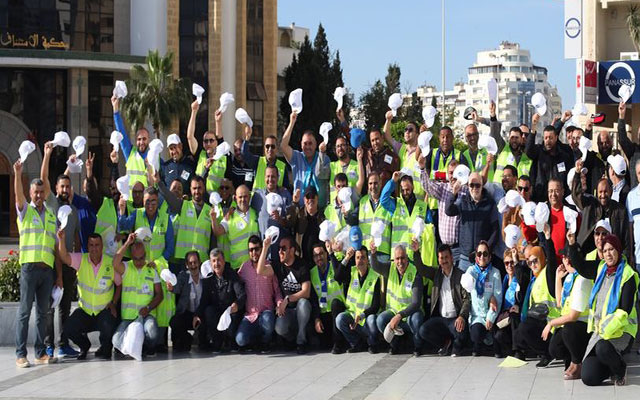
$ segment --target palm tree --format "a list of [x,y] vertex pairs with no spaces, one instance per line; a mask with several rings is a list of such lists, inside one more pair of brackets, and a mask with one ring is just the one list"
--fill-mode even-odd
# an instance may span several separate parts
[[630,35],[636,51],[640,52],[640,9],[637,5],[633,5],[629,7],[629,13],[627,17],[626,22]]
[[160,137],[160,129],[167,129],[175,117],[186,118],[189,112],[189,106],[192,100],[188,82],[180,78],[174,79],[172,70],[174,54],[170,52],[162,58],[157,51],[150,50],[146,59],[146,67],[138,65],[131,68],[130,77],[126,82],[129,93],[122,101],[122,108],[127,121],[131,124],[131,129],[134,131],[143,126],[148,119],[152,122],[156,137]]

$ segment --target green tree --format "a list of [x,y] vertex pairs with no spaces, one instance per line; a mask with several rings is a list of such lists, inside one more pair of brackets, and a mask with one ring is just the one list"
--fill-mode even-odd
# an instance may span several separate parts
[[[307,36],[299,47],[299,53],[293,57],[291,64],[284,70],[284,79],[286,92],[279,105],[279,129],[282,133],[288,124],[291,108],[288,101],[289,93],[297,88],[303,88],[303,112],[297,117],[296,127],[292,136],[291,145],[295,148],[299,146],[302,132],[309,129],[317,133],[320,125],[327,121],[332,123],[335,128],[329,136],[334,137],[337,132],[338,121],[336,115],[336,103],[333,98],[333,94],[336,87],[344,87],[339,51],[332,55],[324,28],[320,23],[313,45]],[[343,111],[347,117],[353,104],[352,96],[348,95],[343,100]]]
[[131,68],[130,77],[126,82],[128,89],[128,95],[123,99],[121,104],[124,115],[134,131],[143,126],[147,120],[151,121],[156,136],[160,138],[160,130],[169,128],[174,118],[188,118],[192,96],[189,89],[190,83],[187,79],[175,79],[172,72],[174,55],[170,51],[164,58],[156,51],[149,51],[145,67],[137,65]]
[[387,99],[393,94],[400,92],[400,85],[401,71],[399,66],[396,62],[388,66],[387,74],[385,78],[385,85],[386,83],[385,91],[385,95]]
[[637,52],[640,52],[640,7],[637,5],[633,5],[629,7],[626,22],[629,33],[635,48]]
[[407,121],[413,121],[411,122],[421,123],[423,122],[422,115],[422,108],[423,110],[422,100],[418,97],[417,92],[413,92],[412,95],[410,105],[407,107],[403,107],[400,111],[401,118]]

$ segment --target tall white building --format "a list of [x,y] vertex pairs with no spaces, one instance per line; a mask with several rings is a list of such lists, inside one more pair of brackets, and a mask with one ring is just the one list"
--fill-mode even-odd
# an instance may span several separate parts
[[[498,119],[503,122],[502,126],[503,132],[508,132],[512,126],[518,126],[523,122],[530,125],[532,115],[535,111],[531,105],[531,97],[537,92],[542,92],[547,100],[547,113],[540,119],[543,126],[551,123],[554,115],[559,115],[562,111],[562,103],[556,87],[547,82],[548,72],[545,67],[535,65],[532,61],[529,50],[521,49],[519,43],[501,42],[498,49],[478,52],[476,61],[468,70],[468,76],[467,83],[455,83],[453,90],[445,91],[445,104],[448,110],[455,106],[456,116],[453,129],[460,133],[468,121],[463,118],[465,107],[472,106],[483,116],[489,116],[489,100],[487,92],[487,82],[493,77],[498,84],[498,99],[496,111]],[[437,92],[434,86],[424,86],[417,89],[418,96],[423,100],[423,104],[431,104],[432,98],[436,98],[439,107],[441,103],[442,92]],[[482,125],[479,130],[484,133],[488,133],[488,127]],[[405,99],[405,103],[410,102],[411,94]]]

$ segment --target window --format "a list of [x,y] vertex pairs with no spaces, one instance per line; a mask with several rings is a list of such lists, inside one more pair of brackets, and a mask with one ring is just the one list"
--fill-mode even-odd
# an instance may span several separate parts
[[523,62],[527,62],[529,61],[529,57],[527,56],[522,55],[521,57],[520,55],[520,61]]
[[0,41],[0,47],[9,48],[22,48],[52,50],[65,50],[114,53],[114,0],[93,1],[81,0],[46,0],[36,1],[0,0],[0,33],[3,37]]
[[259,154],[262,154],[263,130],[263,114],[264,102],[267,98],[266,92],[263,82],[263,74],[264,70],[263,65],[263,48],[264,44],[263,25],[263,1],[259,0],[246,0],[247,7],[246,68],[247,111],[251,117],[254,123],[251,144],[251,149]]
[[[179,66],[180,76],[188,79],[204,88],[206,94],[208,90],[208,1],[196,0],[181,0],[179,13]],[[201,105],[196,120],[196,133],[197,137],[203,134],[208,128],[208,101],[203,101]],[[181,130],[186,132],[186,125]]]
[[88,108],[88,131],[85,135],[88,141],[90,151],[94,153],[96,157],[94,167],[94,173],[99,182],[105,186],[108,182],[103,180],[103,178],[109,179],[109,172],[106,168],[106,164],[109,159],[109,154],[105,149],[111,149],[109,142],[110,133],[114,129],[113,114],[110,99],[116,79],[122,80],[127,78],[127,74],[118,74],[115,77],[114,73],[105,71],[88,71],[88,95],[89,99]]

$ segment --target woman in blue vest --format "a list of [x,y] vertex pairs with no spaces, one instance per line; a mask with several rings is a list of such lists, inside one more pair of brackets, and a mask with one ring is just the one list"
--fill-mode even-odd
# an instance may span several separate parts
[[637,311],[635,306],[639,280],[637,272],[630,266],[622,255],[622,246],[619,239],[614,235],[605,236],[603,249],[604,261],[586,261],[579,248],[573,234],[568,234],[569,257],[579,274],[587,279],[594,279],[594,285],[589,298],[588,306],[590,310],[587,329],[591,334],[582,365],[581,379],[588,386],[600,385],[608,377],[617,386],[625,385],[626,381],[626,363],[622,356],[632,345],[637,332]]

